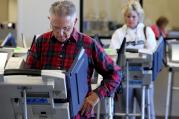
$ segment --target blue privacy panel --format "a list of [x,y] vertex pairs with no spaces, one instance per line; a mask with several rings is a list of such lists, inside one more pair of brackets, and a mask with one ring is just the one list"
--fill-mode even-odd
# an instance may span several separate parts
[[73,64],[71,69],[68,72],[66,76],[67,80],[68,93],[68,97],[70,105],[70,109],[71,117],[73,117],[78,114],[78,113],[80,110],[86,96],[88,92],[88,82],[87,78],[88,66],[88,57],[83,49],[79,55],[78,53],[78,57],[75,60]]
[[153,58],[153,69],[152,67],[153,71],[152,69],[153,77],[153,81],[156,80],[159,73],[162,69],[163,67],[163,62],[165,55],[164,54],[165,48],[164,50],[165,46],[163,37],[160,37],[160,39],[158,41],[159,44],[157,49],[154,53]]

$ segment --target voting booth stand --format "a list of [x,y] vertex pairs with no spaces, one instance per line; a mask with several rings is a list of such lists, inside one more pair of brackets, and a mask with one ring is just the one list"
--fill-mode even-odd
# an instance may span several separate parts
[[[118,112],[120,113],[116,112],[113,114],[116,116],[123,116],[127,119],[131,117],[141,116],[141,119],[148,118],[152,118],[152,116],[156,116],[150,111],[152,110],[154,106],[152,102],[153,102],[153,95],[151,98],[151,86],[152,81],[156,80],[157,77],[163,66],[164,50],[164,40],[162,36],[158,41],[158,45],[155,52],[153,53],[148,53],[144,51],[139,51],[136,49],[129,49],[125,48],[125,39],[122,44],[121,49],[118,50],[118,55],[117,64],[122,67],[125,72],[124,73],[125,80],[123,81],[123,85],[124,91],[122,92],[126,94],[125,100],[126,104],[125,103],[126,108],[124,113]],[[133,112],[130,112],[129,105],[129,88],[140,88],[142,93],[141,96],[141,109],[140,113],[136,113],[136,109],[135,108],[136,104],[134,102],[134,105]]]
[[80,110],[88,91],[87,71],[88,69],[88,58],[86,54],[84,49],[81,49],[77,57],[76,57],[72,66],[68,71],[56,70],[43,70],[21,69],[15,69],[1,70],[0,73],[0,113],[0,118],[3,119],[70,119],[77,115]]
[[175,75],[176,77],[177,72],[179,72],[179,58],[178,54],[179,48],[179,43],[178,39],[176,40],[172,39],[174,40],[169,41],[171,40],[166,41],[167,51],[168,49],[167,55],[167,59],[168,73],[168,77],[167,90],[166,101],[165,108],[166,106],[165,113],[165,119],[171,118],[172,114],[172,111],[173,99],[177,97],[174,96],[174,92],[177,91],[179,91],[179,86],[177,86],[174,82],[176,79]]
[[[149,115],[150,113],[151,101],[152,97],[150,97],[150,85],[152,81],[152,70],[151,72],[152,63],[151,63],[153,59],[152,55],[148,54],[132,53],[125,53],[126,62],[124,63],[126,64],[125,71],[126,69],[125,76],[125,80],[123,83],[123,87],[124,89],[123,94],[124,92],[126,93],[125,102],[125,110],[123,113],[119,112],[120,113],[115,112],[114,116],[123,116],[127,119],[130,117],[142,116],[141,117],[141,119],[144,119],[146,114],[145,115],[146,110],[148,111]],[[133,112],[130,112],[129,105],[129,88],[135,88],[141,89],[142,94],[141,97],[141,111],[140,113],[136,113],[136,109],[133,109]],[[146,100],[147,97],[147,102],[145,102]],[[150,118],[150,114],[148,117]]]

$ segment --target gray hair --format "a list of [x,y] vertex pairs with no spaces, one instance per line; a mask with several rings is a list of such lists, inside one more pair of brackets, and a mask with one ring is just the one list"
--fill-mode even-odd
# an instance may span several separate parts
[[51,6],[49,10],[51,16],[52,15],[56,15],[62,17],[71,16],[69,17],[76,18],[76,8],[74,4],[75,3],[70,2],[72,1],[65,0],[64,1],[60,1],[54,2]]
[[139,22],[143,22],[144,16],[144,12],[139,2],[137,1],[139,0],[129,0],[127,5],[126,6],[123,10],[124,17],[128,12],[133,11],[134,11],[138,14],[139,18]]

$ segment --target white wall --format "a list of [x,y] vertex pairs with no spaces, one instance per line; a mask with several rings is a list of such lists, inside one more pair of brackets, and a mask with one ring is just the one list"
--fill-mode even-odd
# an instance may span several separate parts
[[[41,34],[49,30],[49,23],[48,18],[50,5],[57,0],[18,0],[18,11],[17,16],[18,14],[17,21],[17,34],[19,41],[17,42],[21,45],[20,41],[21,39],[21,34],[25,34],[24,35],[27,40],[28,46],[30,46],[32,39],[35,34]],[[79,0],[73,0],[73,1],[75,4],[78,12],[79,10]],[[77,24],[77,28],[79,28],[79,24]]]

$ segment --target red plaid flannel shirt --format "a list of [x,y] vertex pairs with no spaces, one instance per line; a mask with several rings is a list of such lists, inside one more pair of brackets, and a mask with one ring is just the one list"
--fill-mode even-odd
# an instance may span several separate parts
[[30,68],[39,69],[63,69],[68,70],[73,62],[73,61],[75,57],[78,52],[77,42],[80,38],[80,36],[82,36],[83,46],[89,58],[89,67],[88,76],[89,84],[90,86],[92,74],[94,69],[94,67],[96,71],[103,76],[103,79],[100,86],[95,90],[95,91],[101,99],[102,98],[106,96],[109,96],[114,93],[115,89],[117,88],[119,84],[121,79],[120,74],[120,69],[104,51],[104,49],[94,40],[90,37],[77,31],[75,28],[72,33],[70,38],[64,43],[59,42],[53,35],[52,32],[49,32],[45,33],[38,38],[33,42],[30,50],[29,51],[26,62],[30,67]]

